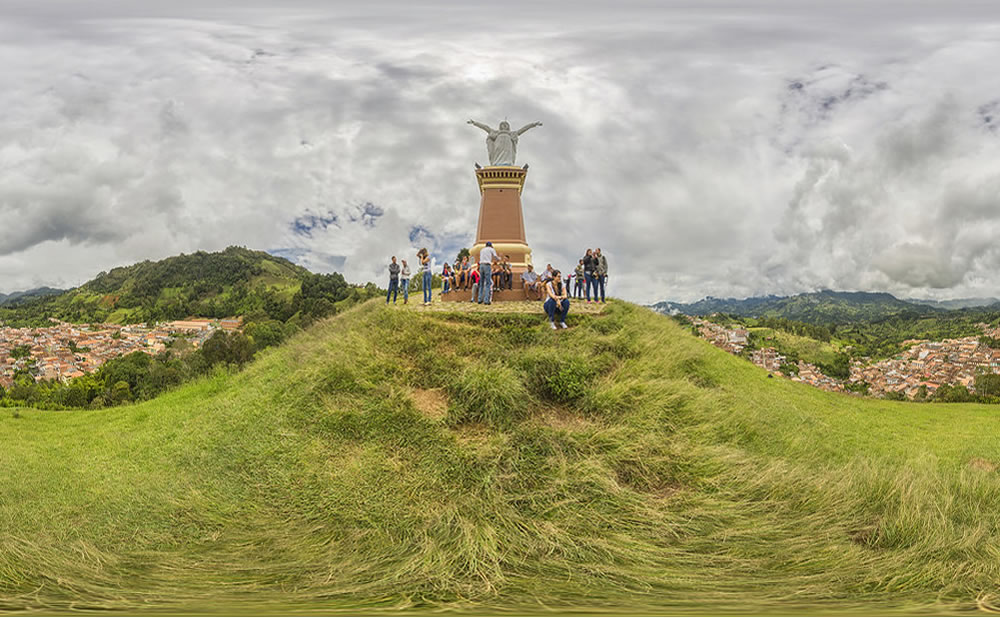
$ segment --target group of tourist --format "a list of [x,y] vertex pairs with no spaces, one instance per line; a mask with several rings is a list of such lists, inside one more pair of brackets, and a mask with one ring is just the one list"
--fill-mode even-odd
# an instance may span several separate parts
[[[411,272],[406,260],[401,260],[401,264],[397,263],[397,256],[392,256],[389,266],[389,273],[390,277],[386,300],[387,305],[391,298],[394,305],[397,300],[398,291],[402,290],[404,304],[408,304],[409,291]],[[431,260],[427,248],[421,248],[417,255],[423,285],[424,305],[431,305],[432,267]]]
[[442,270],[442,294],[446,294],[472,291],[471,302],[491,304],[493,290],[513,289],[513,269],[509,254],[502,257],[493,249],[492,243],[488,243],[480,253],[478,264],[470,264],[470,257],[467,255],[456,261],[453,267],[446,262]]
[[[608,273],[607,257],[598,249],[587,250],[572,273],[563,278],[562,273],[550,264],[540,273],[534,271],[533,265],[527,263],[526,270],[521,276],[526,299],[542,300],[544,309],[549,318],[551,328],[568,328],[565,320],[569,310],[571,296],[589,303],[604,302]],[[513,268],[509,255],[499,256],[491,242],[487,242],[478,257],[478,264],[471,264],[468,254],[451,265],[446,262],[442,270],[442,295],[471,291],[470,302],[488,305],[492,304],[493,290],[513,290]],[[390,281],[386,301],[396,302],[398,290],[403,289],[403,304],[407,304],[411,272],[405,259],[397,265],[397,258],[393,255],[389,268]],[[432,267],[428,251],[425,247],[417,253],[423,283],[424,305],[431,305]],[[569,293],[575,279],[574,294]]]
[[[588,303],[595,302],[605,303],[605,292],[608,275],[608,265],[606,257],[599,248],[592,250],[588,248],[584,257],[580,259],[572,276],[575,280],[575,299],[585,299]],[[591,291],[593,291],[593,300],[591,300]],[[566,284],[569,285],[569,277]]]

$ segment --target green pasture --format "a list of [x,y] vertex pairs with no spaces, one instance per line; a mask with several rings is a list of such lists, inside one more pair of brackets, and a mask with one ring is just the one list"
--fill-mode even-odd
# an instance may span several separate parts
[[697,613],[770,613],[891,614],[984,612],[1000,606],[1000,407],[895,403],[827,393],[767,373],[694,337],[672,320],[616,300],[602,314],[574,316],[569,331],[552,332],[539,312],[504,314],[387,308],[377,299],[311,327],[235,375],[223,371],[143,404],[96,411],[0,410],[0,613]]

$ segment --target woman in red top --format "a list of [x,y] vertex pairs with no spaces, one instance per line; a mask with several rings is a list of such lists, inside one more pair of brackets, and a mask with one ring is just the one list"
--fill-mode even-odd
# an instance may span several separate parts
[[471,302],[476,302],[478,293],[480,279],[480,275],[478,269],[473,269],[468,272],[468,281],[471,282],[472,293]]

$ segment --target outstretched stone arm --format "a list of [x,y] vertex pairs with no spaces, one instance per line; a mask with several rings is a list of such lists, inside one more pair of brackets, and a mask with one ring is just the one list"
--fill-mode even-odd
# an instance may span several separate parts
[[543,126],[541,122],[535,122],[528,124],[516,131],[516,135],[520,135],[529,130],[535,127]]
[[483,130],[488,133],[490,133],[494,130],[489,126],[471,119],[468,120],[468,124],[475,126]]

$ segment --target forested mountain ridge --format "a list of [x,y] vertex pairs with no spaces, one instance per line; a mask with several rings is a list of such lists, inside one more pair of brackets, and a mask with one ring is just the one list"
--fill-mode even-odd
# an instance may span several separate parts
[[709,315],[713,313],[723,313],[746,317],[764,317],[781,318],[815,324],[843,324],[879,320],[895,316],[908,315],[917,316],[932,315],[943,310],[937,308],[901,300],[887,293],[859,292],[842,292],[826,290],[786,297],[775,296],[755,297],[743,299],[721,299],[709,297],[690,304],[662,301],[650,307],[661,313],[682,313],[686,315]]
[[48,287],[40,287],[27,290],[14,292],[7,294],[0,293],[0,306],[6,306],[28,302],[34,299],[61,294],[64,290]]
[[340,274],[314,274],[284,258],[240,247],[229,247],[223,251],[183,254],[158,261],[146,261],[104,272],[80,286],[57,295],[34,300],[13,308],[0,309],[0,320],[13,325],[44,325],[50,317],[73,322],[139,323],[196,316],[218,318],[235,315],[255,315],[284,322],[302,312],[316,316],[334,313],[334,304],[350,299],[358,287],[348,285]]

